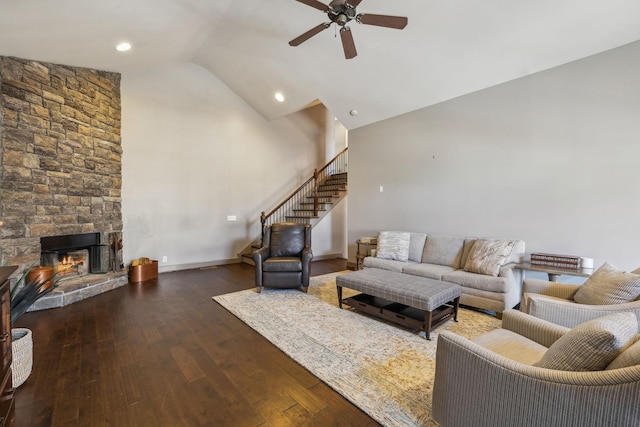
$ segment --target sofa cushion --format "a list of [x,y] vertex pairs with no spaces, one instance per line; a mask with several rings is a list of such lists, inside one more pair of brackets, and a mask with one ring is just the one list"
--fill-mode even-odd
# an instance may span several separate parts
[[630,346],[625,349],[607,366],[606,370],[616,369],[640,365],[640,335],[636,335],[636,336]]
[[515,361],[529,365],[533,365],[537,362],[541,360],[547,350],[545,346],[507,329],[497,328],[475,338],[472,341],[496,353]]
[[374,257],[366,257],[363,262],[363,266],[369,268],[378,268],[390,271],[401,273],[404,267],[411,264],[416,264],[410,261],[408,262],[395,260],[391,260]]
[[581,324],[565,334],[552,344],[540,361],[535,366],[551,369],[570,371],[593,371],[604,370],[621,352],[638,333],[638,322],[635,314],[630,312],[622,312],[609,315],[591,320]]
[[421,260],[423,263],[434,264],[453,267],[455,269],[460,268],[460,264],[464,243],[464,238],[460,237],[443,235],[427,235],[426,242],[424,248],[424,252]]
[[407,261],[409,256],[410,238],[410,232],[382,231],[378,234],[377,255],[378,258],[402,261]]
[[422,256],[424,251],[425,243],[427,237],[427,233],[420,233],[410,232],[410,238],[409,255],[408,257],[409,261],[421,262]]
[[302,262],[300,258],[284,257],[272,257],[264,261],[262,267],[264,272],[287,272],[302,271]]
[[418,276],[440,280],[442,279],[442,274],[450,272],[455,270],[452,267],[448,266],[433,264],[419,263],[414,264],[409,264],[404,266],[402,270],[403,273]]
[[464,270],[469,272],[496,276],[499,274],[499,270],[509,257],[516,241],[510,240],[484,239],[478,239],[474,244],[470,251],[468,258],[464,266]]
[[504,293],[508,292],[510,287],[512,286],[508,278],[491,276],[468,272],[463,270],[458,270],[447,273],[444,273],[441,280],[457,284],[466,287],[496,293]]
[[606,262],[592,274],[577,291],[574,297],[574,301],[580,304],[597,305],[604,305],[617,304],[632,301],[640,296],[640,275],[622,271]]

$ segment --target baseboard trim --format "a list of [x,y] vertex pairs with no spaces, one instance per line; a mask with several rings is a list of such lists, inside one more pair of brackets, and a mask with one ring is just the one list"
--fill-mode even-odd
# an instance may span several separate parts
[[320,261],[332,259],[344,259],[344,256],[340,253],[337,253],[333,254],[327,254],[317,256],[315,255],[314,254],[313,261]]
[[217,266],[222,265],[235,264],[241,262],[240,258],[235,258],[231,259],[215,261],[211,261],[196,263],[190,263],[169,265],[159,266],[158,271],[160,273],[164,273],[169,272],[186,270]]
[[[158,273],[163,273],[186,270],[210,267],[222,265],[241,263],[242,261],[241,257],[231,259],[214,261],[210,261],[198,263],[192,263],[158,266]],[[332,259],[344,259],[341,253],[336,253],[334,254],[326,254],[318,256],[314,256],[313,261],[320,261]]]

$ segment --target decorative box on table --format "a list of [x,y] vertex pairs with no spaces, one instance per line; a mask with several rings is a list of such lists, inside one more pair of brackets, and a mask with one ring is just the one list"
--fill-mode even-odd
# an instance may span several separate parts
[[141,282],[158,278],[158,260],[152,260],[144,261],[144,258],[139,260],[134,260],[129,267],[129,282]]

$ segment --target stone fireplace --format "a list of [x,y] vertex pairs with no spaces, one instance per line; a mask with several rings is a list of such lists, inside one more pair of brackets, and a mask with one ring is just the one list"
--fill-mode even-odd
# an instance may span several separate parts
[[[78,250],[87,250],[87,265],[73,267],[76,273],[80,267],[90,274],[91,246],[107,245],[115,234],[120,246],[122,237],[121,188],[121,119],[120,74],[114,73],[0,56],[0,223],[0,264],[20,265],[22,269],[45,260],[54,262],[45,242],[73,235],[93,235],[92,245],[80,245]],[[121,261],[107,262],[110,271],[122,274],[123,265]],[[104,257],[104,252],[100,252],[97,256]]]

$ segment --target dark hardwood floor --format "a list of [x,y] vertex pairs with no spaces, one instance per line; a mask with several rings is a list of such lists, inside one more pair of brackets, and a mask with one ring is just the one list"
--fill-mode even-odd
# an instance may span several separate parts
[[[214,268],[161,274],[157,280],[126,286],[63,308],[25,314],[14,326],[32,328],[34,344],[34,367],[30,377],[16,392],[16,426],[275,426],[375,426],[375,422],[211,299],[215,295],[252,288],[254,283],[254,268],[243,263]],[[312,276],[345,269],[345,260],[330,260],[312,263]]]

